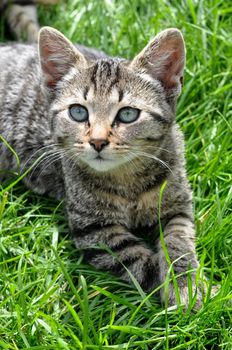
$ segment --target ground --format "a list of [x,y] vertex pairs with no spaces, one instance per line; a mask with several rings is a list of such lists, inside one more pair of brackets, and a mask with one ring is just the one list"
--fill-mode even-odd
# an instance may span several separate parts
[[[231,122],[232,14],[231,1],[196,1],[118,0],[67,0],[54,7],[39,7],[39,16],[42,24],[54,26],[75,42],[99,48],[110,54],[131,58],[159,31],[168,27],[178,27],[185,37],[187,52],[187,64],[183,91],[178,104],[177,119],[185,135],[188,175],[193,189],[197,232],[197,249],[201,267],[208,279],[209,286],[218,285],[218,293],[211,299],[206,295],[202,308],[196,312],[180,309],[168,309],[160,305],[153,295],[145,295],[136,283],[133,288],[105,273],[98,272],[82,263],[82,255],[74,247],[70,238],[61,204],[33,194],[15,179],[12,183],[4,183],[0,188],[0,349],[33,349],[38,350],[63,349],[67,350],[82,349],[151,349],[232,350],[232,303],[232,266],[231,165],[232,126]],[[0,39],[5,40],[2,18],[0,24]]]

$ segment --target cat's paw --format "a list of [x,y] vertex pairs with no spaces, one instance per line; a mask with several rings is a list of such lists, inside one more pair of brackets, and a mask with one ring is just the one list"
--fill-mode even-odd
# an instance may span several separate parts
[[176,290],[173,284],[174,283],[169,283],[168,287],[168,291],[166,294],[164,290],[161,291],[161,300],[164,304],[168,304],[169,308],[171,306],[179,306],[183,307],[184,310],[187,310],[189,306],[195,311],[200,309],[202,305],[202,294],[200,290],[196,286],[192,286],[192,291],[190,297],[189,288],[187,284],[188,283],[182,283],[178,285],[178,290]]
[[[184,310],[188,310],[189,305],[193,311],[199,310],[202,306],[204,297],[210,292],[210,298],[214,297],[219,291],[219,287],[214,285],[210,287],[209,286],[205,279],[201,286],[196,287],[196,285],[192,283],[191,290],[191,298],[189,292],[189,288],[186,280],[185,279],[181,280],[178,280],[178,289],[177,293],[173,283],[169,283],[168,288],[168,293],[165,294],[164,290],[161,290],[161,300],[164,304],[168,304],[168,306],[182,306]],[[178,297],[176,296],[178,292]]]

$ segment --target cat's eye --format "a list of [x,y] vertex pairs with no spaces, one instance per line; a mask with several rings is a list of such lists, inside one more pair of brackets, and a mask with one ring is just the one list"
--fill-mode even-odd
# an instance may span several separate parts
[[137,120],[139,116],[140,112],[140,110],[135,108],[127,107],[125,107],[119,110],[116,118],[119,122],[124,123],[131,123]]
[[85,107],[79,104],[74,104],[69,107],[69,115],[71,118],[72,119],[78,122],[83,122],[87,121],[89,116],[88,111]]

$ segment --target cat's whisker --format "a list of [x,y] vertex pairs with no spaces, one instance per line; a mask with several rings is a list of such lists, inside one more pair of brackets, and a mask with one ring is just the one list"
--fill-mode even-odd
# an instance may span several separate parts
[[60,155],[64,154],[64,151],[62,150],[58,150],[60,151],[51,152],[53,153],[46,154],[46,156],[42,161],[45,163],[50,162],[52,158],[58,155]]
[[65,154],[66,158],[69,162],[70,163],[71,171],[72,171],[76,164],[79,157],[80,157],[81,153],[81,152],[79,153],[75,151],[75,153],[73,149],[74,148],[69,147],[71,148],[67,148]]
[[123,155],[123,159],[125,159],[125,164],[124,162],[123,166],[127,173],[129,173],[128,162],[136,171],[138,168],[138,167],[136,163],[134,162],[134,158],[132,159],[130,158],[128,153],[125,155]]
[[84,147],[83,143],[81,143],[75,142],[73,145],[74,147],[84,149],[85,145]]
[[[30,167],[31,167],[31,171],[32,171],[29,178],[30,180],[33,175],[33,174],[38,167],[43,163],[44,160],[45,162],[46,157],[47,157],[51,154],[49,153],[44,152],[43,154],[34,161]],[[22,174],[25,170],[26,172],[26,167],[24,166],[22,169]]]
[[82,153],[80,150],[79,153],[76,149],[74,150],[70,145],[70,147],[65,149],[67,157],[69,157],[70,154],[75,160],[75,158],[79,158],[79,157]]
[[[158,147],[153,144],[147,145],[145,142],[140,146],[146,149],[151,148],[149,149],[160,151],[164,151],[171,154],[173,154],[175,153],[171,151],[161,147]],[[116,132],[117,138],[126,143],[126,145],[128,148],[133,147],[133,148],[137,146],[138,145],[134,144],[136,145],[128,143],[128,140],[122,136],[117,134]],[[146,141],[145,139],[144,141]]]
[[52,153],[44,153],[42,156],[44,155],[44,158],[40,159],[38,163],[34,165],[36,166],[32,168],[32,172],[30,174],[29,179],[30,181],[35,172],[38,168],[39,167],[44,163],[42,162],[46,162],[47,164],[48,160],[50,162],[54,156],[60,155],[62,152],[63,151],[60,150],[56,151]]
[[148,154],[150,153],[143,152],[139,152],[139,155],[152,159],[153,159],[162,165],[166,168],[172,173],[172,171],[168,164],[164,161],[157,157],[153,155]]
[[122,141],[123,144],[120,146],[126,147],[124,146],[130,147],[131,145],[127,138],[121,135],[119,135],[119,134],[115,129],[114,133],[115,135],[118,139],[118,140]]
[[46,164],[44,164],[37,176],[39,178],[48,167],[52,165],[59,160],[61,160],[63,156],[64,155],[61,154],[54,156],[54,158],[47,160]]
[[159,151],[164,152],[166,152],[170,154],[175,154],[175,152],[173,152],[164,148],[155,146],[153,145],[147,145],[143,146],[143,149],[147,149]]
[[[56,147],[59,145],[55,144],[49,144],[51,145],[47,145],[42,147],[37,150],[27,159],[22,168],[22,170],[23,172],[31,160],[33,158],[40,152],[45,149],[48,149],[52,147]],[[49,150],[47,151],[49,152],[51,151]],[[46,151],[44,152],[45,154],[46,152]]]
[[136,150],[135,149],[133,153],[131,150],[131,153],[137,156],[148,157],[146,158],[152,159],[156,161],[162,165],[166,168],[172,173],[173,173],[170,167],[166,162],[155,156],[151,154],[144,152]]

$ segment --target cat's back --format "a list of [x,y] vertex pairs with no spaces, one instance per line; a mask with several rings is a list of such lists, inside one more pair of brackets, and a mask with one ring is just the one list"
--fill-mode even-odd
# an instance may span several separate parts
[[[0,46],[0,136],[10,145],[11,150],[1,139],[0,146],[0,168],[2,171],[2,176],[0,173],[0,181],[8,176],[9,171],[23,172],[33,164],[38,157],[48,150],[48,154],[56,154],[56,149],[53,143],[48,121],[49,103],[41,83],[41,73],[38,56],[38,50],[36,45],[18,44],[5,44]],[[28,177],[24,177],[24,181],[28,187],[41,194],[47,193],[51,196],[59,199],[63,197],[63,182],[61,174],[61,164],[53,158],[51,165],[47,162],[35,167]],[[20,162],[20,167],[15,156],[11,149],[15,151]]]
[[39,71],[38,56],[36,46],[32,45],[22,44],[0,44],[0,68],[1,66],[0,75],[0,88],[2,93],[5,92],[7,93],[8,91],[7,87],[12,87],[16,88],[21,81],[27,79],[29,75],[34,78],[33,81],[36,82],[39,77]]
[[5,43],[0,43],[0,53],[1,51],[0,61],[4,63],[5,59],[10,58],[12,63],[17,61],[18,63],[19,61],[17,56],[21,56],[22,57],[20,58],[32,56],[36,56],[37,54],[37,45],[24,43],[11,42],[7,42]]
[[[37,50],[37,46],[24,44],[5,44],[0,46],[0,65],[1,69],[0,74],[0,135],[14,150],[20,159],[21,171],[25,170],[24,165],[28,159],[41,148],[52,142],[47,117],[49,106],[47,99],[41,86],[41,76]],[[17,164],[16,159],[10,149],[1,141],[0,148],[0,169],[17,169]]]
[[14,106],[17,100],[18,99],[27,94],[29,100],[32,92],[37,90],[37,86],[39,86],[40,74],[39,68],[38,57],[36,46],[32,45],[20,44],[0,44],[0,68],[1,66],[0,75],[0,109],[3,116],[3,109],[6,113],[9,107],[12,111],[13,104]]
[[45,100],[42,93],[40,84],[41,78],[37,49],[35,45],[19,44],[4,44],[0,46],[0,114],[0,131],[3,135],[10,131],[13,126],[17,129],[21,129],[34,118],[38,117],[40,113],[40,109],[44,104]]

